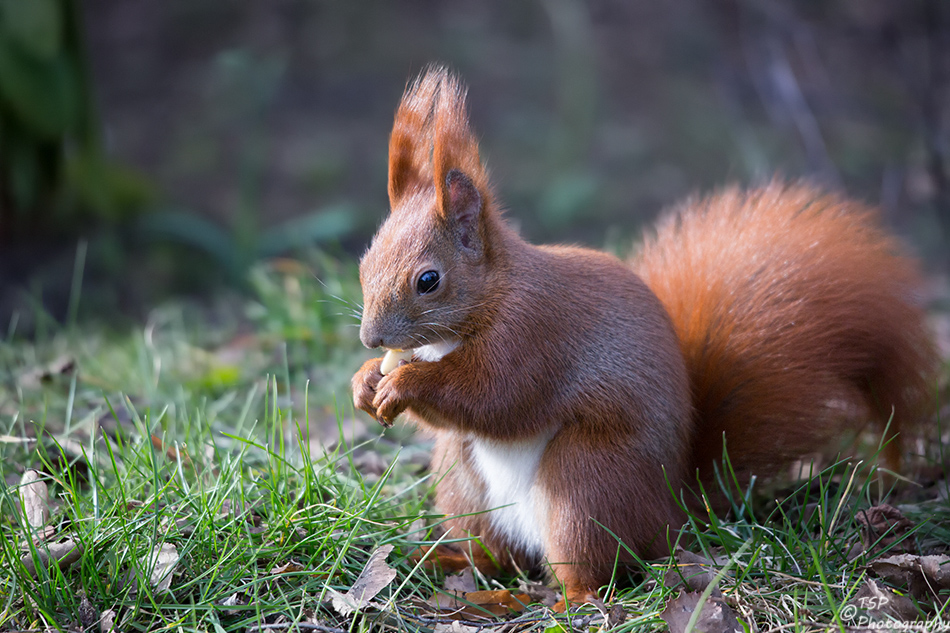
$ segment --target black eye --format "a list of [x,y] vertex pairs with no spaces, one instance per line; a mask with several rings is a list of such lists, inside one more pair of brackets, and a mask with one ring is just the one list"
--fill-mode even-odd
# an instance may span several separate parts
[[419,294],[426,294],[433,291],[438,287],[440,279],[439,273],[434,270],[423,272],[418,279],[417,288]]

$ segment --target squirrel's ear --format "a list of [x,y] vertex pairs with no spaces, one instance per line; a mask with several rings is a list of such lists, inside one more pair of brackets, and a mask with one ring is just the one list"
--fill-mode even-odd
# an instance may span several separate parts
[[466,90],[455,77],[446,72],[436,99],[434,118],[434,141],[432,158],[439,213],[448,221],[459,241],[460,246],[469,250],[479,251],[483,248],[481,228],[484,222],[483,214],[487,211],[490,193],[487,174],[481,163],[476,139],[469,126],[465,105]]
[[389,178],[388,189],[391,206],[395,208],[397,204],[410,189],[428,186],[432,179],[431,153],[433,142],[433,120],[435,101],[446,72],[443,68],[433,67],[423,72],[406,90],[397,110],[389,145]]
[[472,180],[462,172],[456,169],[451,169],[446,176],[444,190],[442,196],[442,207],[458,243],[462,248],[477,253],[482,251],[482,243],[479,226],[482,207],[482,197]]

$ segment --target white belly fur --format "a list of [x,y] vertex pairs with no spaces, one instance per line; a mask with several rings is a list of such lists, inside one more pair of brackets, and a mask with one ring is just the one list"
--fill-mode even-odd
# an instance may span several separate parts
[[[503,442],[473,436],[470,441],[475,465],[484,480],[490,520],[494,528],[509,539],[511,545],[531,556],[542,557],[544,553],[542,533],[547,521],[546,501],[542,492],[536,484],[536,473],[542,454],[554,433],[549,433],[528,440]],[[414,360],[436,362],[459,346],[460,340],[450,340],[419,347],[414,350]]]
[[422,346],[414,349],[413,358],[422,361],[436,362],[459,346],[461,340],[453,339]]
[[539,461],[553,434],[545,434],[529,440],[505,442],[473,437],[471,441],[472,453],[476,467],[482,476],[486,487],[486,500],[491,511],[488,516],[494,528],[507,537],[515,549],[521,549],[530,556],[542,557],[544,553],[543,535],[547,521],[547,504],[543,492],[535,483]]

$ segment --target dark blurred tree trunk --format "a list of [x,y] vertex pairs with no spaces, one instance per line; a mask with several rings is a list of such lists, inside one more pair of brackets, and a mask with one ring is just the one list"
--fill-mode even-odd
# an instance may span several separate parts
[[922,104],[925,141],[928,153],[928,167],[935,189],[934,201],[938,216],[942,224],[945,238],[950,237],[950,175],[948,171],[948,146],[950,135],[947,124],[948,95],[948,54],[950,50],[950,13],[946,0],[928,0],[923,13],[924,24],[927,33],[928,61],[929,77],[922,96]]

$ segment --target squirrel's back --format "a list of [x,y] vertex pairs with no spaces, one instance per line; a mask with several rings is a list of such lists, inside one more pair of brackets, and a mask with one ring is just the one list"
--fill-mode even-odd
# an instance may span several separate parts
[[[920,305],[920,281],[913,261],[902,256],[899,243],[876,224],[874,214],[863,205],[801,185],[774,184],[748,191],[735,188],[684,206],[664,220],[633,262],[635,270],[658,296],[673,320],[690,377],[696,419],[691,461],[708,482],[714,460],[721,458],[724,433],[731,462],[739,469],[761,472],[807,453],[861,420],[890,421],[889,435],[912,426],[928,402],[929,377],[937,362]],[[899,458],[898,443],[890,444],[891,456]]]

